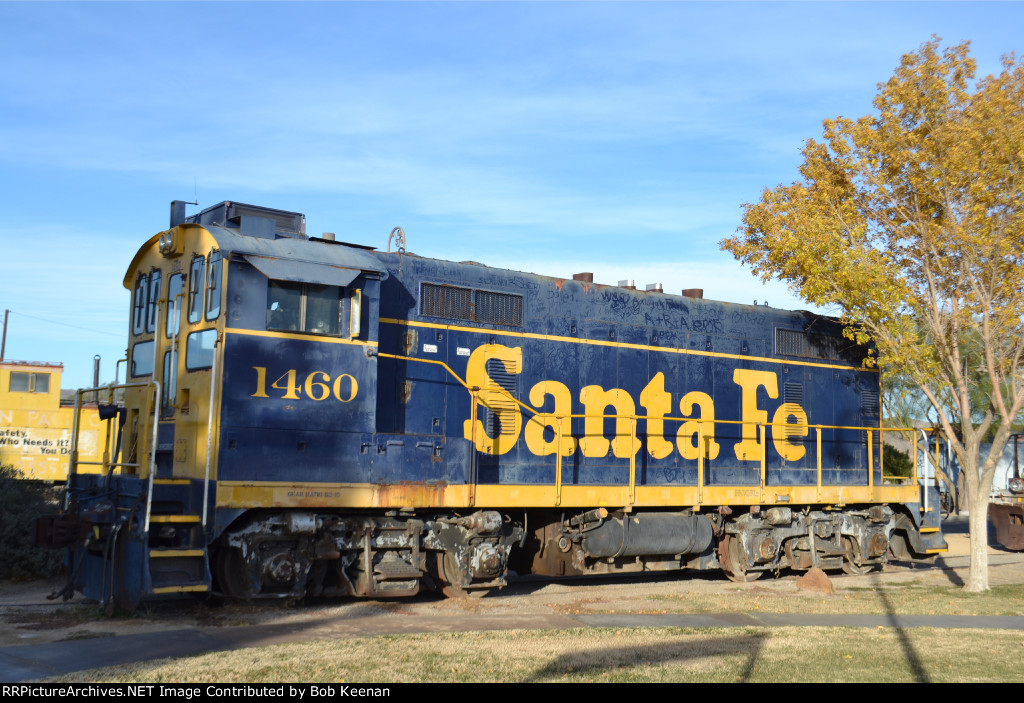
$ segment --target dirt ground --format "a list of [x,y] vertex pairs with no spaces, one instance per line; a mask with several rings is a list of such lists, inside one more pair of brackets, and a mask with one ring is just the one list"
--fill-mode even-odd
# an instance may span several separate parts
[[[267,602],[253,603],[189,600],[167,601],[146,605],[132,615],[102,616],[96,604],[84,602],[80,595],[68,602],[46,600],[46,596],[62,587],[62,581],[0,584],[0,647],[176,630],[188,627],[227,627],[263,624],[298,625],[322,620],[372,622],[375,617],[388,621],[412,615],[438,618],[439,623],[451,618],[528,616],[594,612],[657,612],[665,596],[683,593],[710,594],[743,590],[798,594],[795,574],[744,584],[731,583],[719,574],[692,574],[681,573],[555,581],[530,578],[513,579],[508,588],[481,599],[450,600],[434,594],[423,594],[410,599],[382,600],[337,599],[298,603]],[[866,576],[830,575],[837,588],[873,586],[879,582],[910,580],[938,585],[960,585],[966,577],[969,548],[966,516],[948,519],[944,525],[949,551],[931,567],[889,564],[882,572]],[[1024,583],[1024,554],[1010,552],[997,545],[989,546],[991,584]]]

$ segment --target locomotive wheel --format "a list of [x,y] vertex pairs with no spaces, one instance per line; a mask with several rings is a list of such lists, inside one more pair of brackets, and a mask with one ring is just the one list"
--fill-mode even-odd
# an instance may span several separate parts
[[481,598],[487,595],[490,589],[467,589],[462,586],[462,575],[457,563],[454,558],[447,552],[435,552],[437,580],[443,594],[449,598]]
[[240,548],[223,547],[217,550],[214,560],[214,576],[219,590],[223,595],[234,598],[248,598],[248,585],[244,569],[243,557]]
[[856,546],[852,538],[848,537],[843,537],[844,549],[844,556],[842,568],[844,573],[851,575],[865,575],[875,568],[874,564],[859,565],[855,563],[854,556],[856,553]]
[[729,580],[741,583],[755,581],[763,575],[764,571],[748,571],[746,558],[741,547],[741,541],[732,535],[725,535],[720,544],[720,560],[724,572]]

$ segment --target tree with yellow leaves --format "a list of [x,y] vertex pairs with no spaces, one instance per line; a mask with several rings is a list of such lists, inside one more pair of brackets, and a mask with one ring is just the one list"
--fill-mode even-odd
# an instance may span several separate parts
[[[1024,95],[1024,66],[1012,55],[1003,57],[1001,74],[974,81],[976,68],[967,42],[942,50],[936,37],[904,57],[892,78],[878,87],[873,114],[854,120],[842,117],[824,121],[823,141],[807,140],[799,182],[765,190],[759,203],[744,205],[743,226],[721,245],[765,279],[780,278],[809,303],[840,308],[849,336],[874,341],[878,356],[869,362],[910,376],[930,401],[966,477],[970,516],[971,561],[966,591],[988,589],[987,508],[996,465],[1024,401]],[[993,438],[989,452],[981,456],[981,441],[987,434]]]

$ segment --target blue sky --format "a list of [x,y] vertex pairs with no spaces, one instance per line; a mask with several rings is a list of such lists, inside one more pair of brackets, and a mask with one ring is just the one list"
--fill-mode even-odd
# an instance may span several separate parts
[[306,213],[308,233],[332,231],[342,240],[385,247],[392,227],[402,225],[413,253],[563,276],[593,270],[597,282],[663,283],[667,292],[702,286],[708,298],[806,308],[779,283],[763,287],[717,245],[739,225],[742,203],[756,201],[763,188],[794,180],[804,139],[819,136],[823,118],[868,114],[877,87],[908,53],[936,33],[948,44],[970,39],[980,75],[999,71],[999,55],[1024,49],[1024,3],[715,3],[399,3],[32,3],[0,2],[0,308],[12,309],[5,357],[65,362],[64,387],[90,384],[93,354],[101,354],[106,381],[126,344],[129,296],[120,283],[133,253],[149,236],[167,227],[170,200],[198,198],[201,208],[229,199]]

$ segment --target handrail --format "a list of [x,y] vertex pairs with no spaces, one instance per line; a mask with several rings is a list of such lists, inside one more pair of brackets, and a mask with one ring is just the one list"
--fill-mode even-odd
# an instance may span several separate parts
[[[143,463],[115,462],[109,461],[109,454],[102,462],[78,461],[79,420],[82,407],[82,394],[104,390],[109,390],[112,400],[115,389],[146,388],[152,389],[153,420],[151,434],[151,445],[148,460],[148,484],[144,530],[148,533],[150,520],[153,492],[153,483],[156,471],[155,464],[159,426],[160,398],[160,382],[152,379],[150,381],[124,384],[109,384],[105,386],[79,389],[76,393],[75,413],[73,417],[72,432],[67,484],[67,489],[71,488],[72,479],[79,465],[100,465],[106,467],[103,475],[109,476],[116,467],[141,467]],[[65,494],[65,510],[70,505],[70,489]],[[104,449],[109,450],[109,433]]]
[[121,389],[150,386],[149,382],[118,384],[114,383],[100,386],[80,389],[76,390],[76,403],[72,419],[71,438],[71,446],[69,452],[68,479],[67,487],[70,487],[71,476],[76,473],[79,466],[104,466],[103,475],[107,475],[116,469],[126,467],[137,468],[142,464],[127,462],[111,461],[110,449],[111,439],[109,429],[104,445],[104,455],[102,461],[84,461],[78,460],[78,447],[80,416],[81,412],[84,408],[81,404],[81,398],[84,394],[102,391],[109,391],[111,403],[114,401],[114,391]]
[[214,350],[210,378],[210,389],[208,399],[208,415],[203,495],[202,524],[204,529],[208,519],[208,504],[211,467],[212,441],[214,430],[214,417],[215,393],[221,384],[217,383],[218,356],[217,349],[220,345],[222,340],[222,333],[218,333],[214,345]]
[[157,452],[159,428],[159,416],[161,408],[160,382],[153,379],[151,383],[154,389],[153,404],[153,419],[150,456],[146,508],[143,535],[148,535],[149,531],[153,496],[153,489],[156,470],[155,462]]

